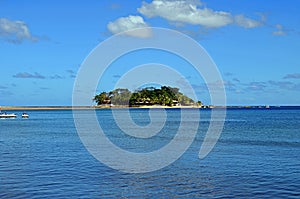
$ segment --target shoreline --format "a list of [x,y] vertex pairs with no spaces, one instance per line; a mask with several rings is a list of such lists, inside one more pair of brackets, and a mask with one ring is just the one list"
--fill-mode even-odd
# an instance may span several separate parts
[[137,107],[121,106],[112,106],[114,107],[108,106],[75,106],[77,107],[71,106],[1,106],[0,109],[2,111],[14,111],[41,110],[82,110],[101,109],[128,109],[128,108],[132,109],[136,109],[140,108],[140,109],[159,108],[169,109],[187,108],[199,108],[201,107],[191,106],[172,106],[174,107],[166,106],[141,106]]
[[129,109],[127,108],[134,109],[162,109],[160,108],[167,109],[219,109],[269,109],[285,109],[283,108],[292,109],[300,109],[300,106],[201,106],[203,107],[195,106],[160,106],[156,105],[150,106],[140,106],[136,107],[122,106],[118,106],[114,105],[116,106],[0,106],[0,111],[20,111],[41,110],[82,110],[103,109]]

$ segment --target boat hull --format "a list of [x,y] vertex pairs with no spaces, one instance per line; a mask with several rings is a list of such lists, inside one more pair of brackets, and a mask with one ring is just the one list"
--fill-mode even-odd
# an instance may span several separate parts
[[0,114],[0,119],[11,118],[15,118],[18,116],[14,114]]

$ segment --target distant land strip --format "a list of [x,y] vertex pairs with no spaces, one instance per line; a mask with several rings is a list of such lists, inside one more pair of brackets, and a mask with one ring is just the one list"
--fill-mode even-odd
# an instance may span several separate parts
[[135,109],[136,108],[158,108],[175,109],[186,108],[207,109],[225,109],[223,108],[230,109],[300,109],[300,106],[210,106],[201,106],[203,107],[195,106],[162,106],[158,105],[146,106],[139,106],[135,107],[123,106],[119,105],[117,106],[0,106],[0,110],[2,111],[15,110],[20,110],[24,111],[31,110],[78,110],[99,109],[108,109],[112,108],[116,109],[129,108]]
[[64,110],[81,109],[90,109],[94,107],[89,106],[80,106],[76,107],[70,106],[2,106],[1,105],[0,110],[4,111],[7,110]]
[[150,106],[143,106],[131,107],[122,105],[108,106],[104,106],[106,105],[102,106],[2,106],[1,105],[0,110],[4,111],[9,110],[24,110],[22,111],[29,110],[79,110],[98,109],[111,109],[111,108],[115,109],[130,108],[134,109],[135,108],[198,108],[200,107],[192,106],[180,106],[182,107],[176,106],[177,107],[173,106],[174,107],[168,106],[154,106],[156,105]]

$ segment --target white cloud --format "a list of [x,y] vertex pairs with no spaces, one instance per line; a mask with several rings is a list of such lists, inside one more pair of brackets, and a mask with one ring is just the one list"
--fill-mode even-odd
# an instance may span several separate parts
[[157,17],[161,17],[167,20],[173,24],[183,24],[200,25],[207,28],[216,28],[226,26],[234,23],[241,27],[246,28],[255,28],[263,25],[265,18],[266,17],[262,16],[261,20],[256,20],[248,18],[243,15],[239,15],[233,16],[230,12],[220,11],[216,11],[212,9],[203,6],[200,0],[153,0],[151,3],[143,2],[142,6],[138,10],[140,13],[149,18]]
[[274,30],[272,34],[276,36],[282,36],[287,35],[288,32],[285,30],[284,29],[282,25],[278,24],[275,26],[276,30],[275,32]]
[[221,11],[215,11],[211,9],[205,8],[201,9],[197,7],[202,5],[200,1],[169,0],[154,0],[150,3],[143,2],[142,7],[137,9],[140,13],[150,18],[158,16],[166,19],[169,21],[174,22],[185,23],[195,25],[201,25],[210,28],[215,28],[225,26],[232,23],[233,21],[232,15],[230,13]]
[[245,28],[255,28],[263,25],[264,24],[260,21],[255,20],[248,18],[247,18],[243,15],[238,15],[236,16],[235,17],[235,21],[237,25]]
[[20,43],[27,39],[28,40],[32,41],[36,41],[39,39],[36,37],[32,36],[28,27],[23,21],[12,21],[8,19],[4,18],[0,18],[0,37],[2,37],[9,42]]
[[[142,17],[138,16],[133,16],[131,15],[127,17],[122,17],[112,22],[108,22],[110,23],[106,26],[111,33],[115,34],[123,32],[125,33],[122,33],[129,36],[137,37],[146,38],[151,36],[151,31],[147,23],[145,23]],[[141,28],[143,29],[138,29],[137,28]],[[142,28],[144,28],[148,28],[146,29],[144,29]],[[126,32],[123,31],[128,31]]]

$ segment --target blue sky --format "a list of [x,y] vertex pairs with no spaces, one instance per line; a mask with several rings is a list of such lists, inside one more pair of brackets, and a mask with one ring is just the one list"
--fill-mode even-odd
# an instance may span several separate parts
[[[32,0],[26,1],[0,0],[0,66],[1,70],[0,87],[0,105],[4,106],[13,105],[17,106],[28,105],[71,105],[74,80],[82,62],[97,45],[114,34],[137,27],[160,27],[173,29],[189,35],[205,48],[216,64],[222,76],[226,91],[228,105],[300,105],[300,15],[299,10],[300,2],[296,0],[272,1],[246,0],[242,1],[226,0],[215,1],[209,0],[155,0],[139,1],[135,0],[125,1],[92,0],[84,1],[42,1]],[[203,82],[188,65],[165,53],[148,51],[130,55],[115,62],[106,75],[105,81],[98,86],[98,91],[107,91],[113,88],[117,80],[125,72],[136,65],[155,61],[165,64],[172,64],[174,68],[183,73],[193,84],[199,99],[209,105],[210,99]],[[165,62],[166,58],[171,61]]]

